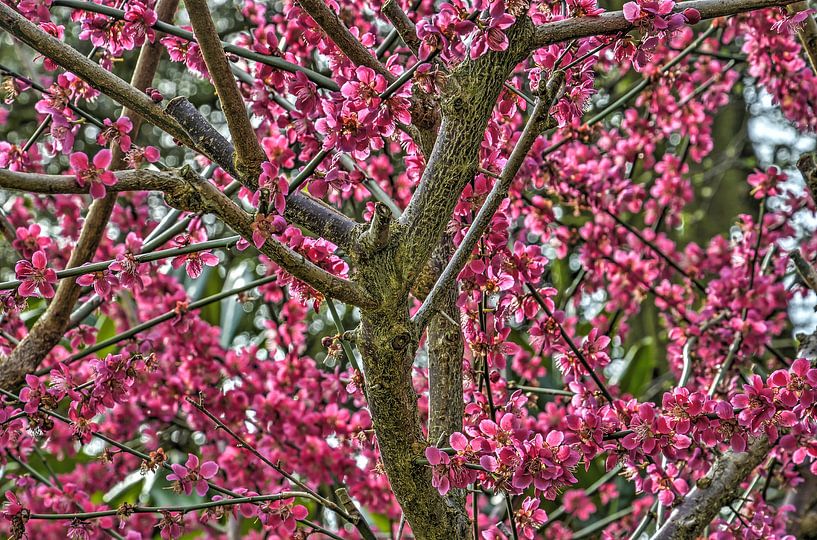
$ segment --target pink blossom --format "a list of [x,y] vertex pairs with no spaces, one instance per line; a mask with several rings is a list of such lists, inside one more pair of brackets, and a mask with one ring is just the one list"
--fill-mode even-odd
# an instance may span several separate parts
[[17,279],[21,281],[17,292],[22,296],[27,297],[34,296],[37,290],[43,298],[50,298],[54,296],[55,292],[53,286],[57,281],[57,274],[53,269],[47,268],[47,259],[46,255],[43,251],[39,250],[33,253],[31,261],[25,260],[18,261],[15,266],[15,271]]
[[199,465],[199,458],[193,454],[188,454],[188,458],[184,466],[177,464],[171,464],[173,472],[167,476],[167,480],[177,483],[178,489],[188,495],[192,493],[194,489],[199,496],[204,496],[207,492],[209,488],[207,481],[212,478],[218,473],[219,467],[214,461],[207,461]]
[[97,295],[104,299],[109,299],[115,287],[119,286],[119,280],[108,270],[93,272],[79,276],[76,281],[79,285],[86,286],[92,286]]
[[515,21],[515,17],[510,14],[505,12],[504,2],[501,0],[496,0],[491,4],[488,22],[477,20],[477,29],[471,45],[470,57],[473,61],[489,51],[503,51],[507,49],[509,44],[508,38],[504,31],[512,26]]
[[78,152],[72,153],[69,159],[72,168],[72,172],[76,175],[77,183],[81,186],[90,185],[90,193],[94,199],[105,197],[106,191],[105,187],[115,185],[117,181],[115,175],[106,168],[111,164],[112,155],[109,149],[102,149],[93,158],[93,165],[89,163],[88,156],[83,152]]
[[51,239],[47,236],[41,235],[42,229],[39,224],[34,223],[26,227],[18,227],[16,230],[16,237],[12,243],[12,247],[21,253],[25,257],[31,257],[36,251],[42,251],[51,245]]

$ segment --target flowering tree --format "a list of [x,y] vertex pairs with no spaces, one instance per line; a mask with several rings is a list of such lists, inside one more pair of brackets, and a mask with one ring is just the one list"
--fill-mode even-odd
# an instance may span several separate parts
[[[792,340],[791,302],[817,287],[817,241],[810,218],[817,192],[817,157],[805,153],[798,162],[806,189],[783,153],[763,163],[728,146],[734,120],[723,111],[743,111],[746,92],[770,97],[782,122],[806,134],[817,129],[817,26],[807,5],[780,0],[633,0],[616,11],[593,0],[370,0],[309,0],[224,4],[171,0],[2,0],[0,56],[6,107],[0,108],[1,230],[5,239],[0,330],[0,478],[6,498],[0,532],[11,538],[380,538],[457,539],[582,538],[805,538],[817,534],[811,502],[817,489],[817,338],[803,334]],[[741,176],[722,198],[708,184],[731,171]]]

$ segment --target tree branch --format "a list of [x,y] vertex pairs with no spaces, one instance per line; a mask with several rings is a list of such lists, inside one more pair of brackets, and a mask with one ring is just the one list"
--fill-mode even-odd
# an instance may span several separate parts
[[[59,194],[89,194],[90,185],[79,186],[74,175],[56,175],[18,172],[0,168],[0,188],[30,193],[54,195]],[[138,170],[121,170],[114,173],[117,179],[117,183],[107,187],[106,191],[114,193],[132,191],[168,191],[180,182],[179,175],[173,172],[140,169]]]
[[[363,226],[326,204],[301,191],[291,190],[288,197],[284,218],[291,222],[306,228],[313,233],[329,240],[348,251],[355,247],[359,229]],[[177,97],[170,102],[164,111],[179,122],[197,144],[200,144],[207,154],[213,157],[214,161],[230,174],[237,176],[233,162],[234,148],[199,112],[185,97]],[[248,179],[252,190],[257,184],[254,179]]]
[[716,460],[706,476],[698,481],[696,485],[684,498],[680,505],[674,510],[665,524],[652,536],[651,540],[694,540],[712,521],[724,506],[730,503],[737,495],[741,483],[751,471],[767,457],[772,445],[766,436],[751,440],[746,452],[739,453],[729,450]]
[[[302,72],[319,87],[338,92],[339,87],[332,79],[312,70],[289,62],[277,56],[262,54],[222,41],[221,44],[225,52],[231,53],[242,58],[270,66],[291,73]],[[60,6],[102,14],[120,20],[124,20],[125,11],[101,4],[79,0],[53,0],[51,5],[55,7]],[[156,31],[184,39],[196,43],[194,33],[160,20],[152,26]]]
[[420,183],[400,220],[405,232],[400,251],[400,258],[404,272],[404,283],[411,284],[425,263],[450,219],[459,195],[467,182],[474,178],[477,171],[478,152],[488,120],[505,81],[514,68],[528,53],[528,46],[532,37],[533,27],[529,19],[523,16],[507,33],[510,43],[508,49],[502,53],[490,52],[474,61],[467,60],[453,70],[448,78],[442,99],[442,121],[437,139]]
[[338,15],[330,10],[323,0],[298,0],[300,4],[306,13],[310,15],[326,34],[344,54],[356,65],[368,67],[384,77],[390,84],[396,79],[375,56],[370,53],[339,19]]
[[[73,280],[62,280],[51,303],[26,336],[0,366],[0,388],[15,388],[21,384],[28,372],[33,371],[63,336],[70,321],[71,310],[79,298],[82,288]],[[148,43],[141,49],[132,78],[132,85],[127,84],[78,53],[42,31],[24,19],[14,22],[20,16],[0,2],[0,24],[16,35],[15,29],[43,46],[42,54],[51,55],[46,51],[54,51],[56,55],[50,57],[59,63],[58,57],[88,68],[85,74],[101,72],[110,77],[112,82],[134,100],[135,106],[140,107],[142,98],[151,103],[150,116],[154,115],[153,106],[160,111],[142,91],[151,83],[164,47],[158,42]],[[78,239],[66,267],[71,268],[80,266],[93,258],[103,236],[117,197],[116,192],[111,192],[101,199],[95,200],[90,207]],[[178,5],[178,0],[160,0],[157,6],[157,15],[164,19],[172,19]],[[123,163],[123,154],[120,148],[114,145],[112,168],[120,168]],[[136,138],[141,123],[136,118],[131,135]],[[129,116],[132,112],[126,105],[120,116]],[[11,28],[6,26],[7,14],[11,14]],[[141,98],[136,99],[134,93]]]
[[[665,524],[652,536],[651,540],[695,540],[724,507],[738,496],[741,484],[751,471],[761,464],[768,456],[773,446],[765,434],[750,440],[746,452],[739,453],[729,450],[717,459],[705,477],[699,480],[696,485],[683,499],[680,505],[673,510]],[[801,340],[798,350],[798,357],[813,360],[817,351],[814,347],[816,332]]]
[[[0,26],[11,34],[68,71],[74,73],[90,85],[174,137],[192,149],[196,147],[178,123],[163,114],[162,109],[140,90],[127,83],[109,71],[104,69],[72,48],[42,30],[4,3],[0,2]],[[155,46],[148,43],[145,48]],[[156,48],[162,47],[157,41]]]
[[268,158],[259,143],[251,123],[243,100],[223,49],[208,7],[206,0],[186,0],[188,14],[197,40],[224,113],[235,149],[234,160],[241,183],[256,182],[261,172],[261,164]]
[[543,90],[543,96],[537,101],[525,127],[499,177],[453,256],[416,314],[414,320],[419,330],[423,328],[430,317],[436,310],[439,295],[453,283],[471,255],[472,251],[490,223],[494,215],[505,198],[511,185],[523,163],[526,156],[536,139],[547,127],[550,119],[548,113],[555,100],[557,100],[564,84],[564,72],[556,71]]
[[[335,298],[345,303],[361,307],[373,307],[375,303],[371,296],[358,285],[352,282],[334,275],[320,268],[303,256],[274,238],[268,238],[265,243],[259,250],[293,276],[305,282],[326,296]],[[184,167],[179,171],[185,183],[166,195],[166,201],[178,208],[199,213],[211,212],[218,216],[226,224],[246,239],[252,239],[253,230],[251,217],[216,187],[197,175],[188,167]]]
[[416,27],[399,5],[398,0],[386,0],[381,9],[382,14],[391,22],[398,35],[415,56],[418,56],[419,47],[421,42],[416,33]]
[[[461,431],[464,412],[463,389],[463,360],[464,346],[461,328],[459,323],[460,311],[457,305],[458,287],[456,282],[448,282],[445,287],[437,293],[439,299],[436,304],[439,313],[435,313],[430,319],[427,333],[429,392],[428,432],[430,442],[435,445],[442,440],[447,441],[452,432]],[[453,239],[448,236],[441,239],[440,243],[434,251],[430,263],[438,276],[454,251]]]
[[[532,49],[571,39],[597,35],[610,34],[631,30],[634,26],[625,19],[622,11],[603,12],[599,17],[576,17],[548,23],[536,27],[531,44]],[[700,12],[702,19],[710,19],[760,9],[790,4],[795,0],[691,0],[677,3],[674,10],[679,11],[690,8],[696,9]]]

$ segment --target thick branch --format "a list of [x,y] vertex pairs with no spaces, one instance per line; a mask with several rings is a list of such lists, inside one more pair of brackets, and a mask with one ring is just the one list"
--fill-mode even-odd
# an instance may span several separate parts
[[716,460],[706,476],[685,496],[682,503],[672,513],[667,521],[655,534],[651,540],[694,540],[712,521],[724,506],[730,503],[737,495],[743,480],[767,457],[772,445],[766,436],[751,441],[746,452],[739,453],[729,450]]
[[[235,178],[239,177],[234,161],[235,147],[220,134],[211,123],[207,121],[194,105],[185,96],[179,96],[170,100],[165,108],[164,112],[178,122],[195,144],[204,151],[217,164]],[[244,180],[250,189],[257,190],[257,178],[249,178]]]
[[[79,298],[82,288],[73,280],[62,280],[59,285],[54,297],[45,312],[38,320],[27,335],[0,366],[0,388],[15,388],[22,383],[26,374],[33,371],[64,335],[70,321],[71,310]],[[31,35],[46,49],[53,49],[55,45],[58,53],[83,65],[88,64],[93,67],[88,73],[100,72],[114,79],[115,86],[120,87],[131,97],[134,93],[155,106],[142,91],[152,82],[164,47],[157,42],[146,44],[141,50],[132,78],[132,86],[125,83],[72,49],[65,46],[24,19],[20,25],[13,24],[11,29],[5,25],[7,10],[15,19],[19,16],[4,4],[0,4],[0,24],[17,35],[12,28],[19,30],[25,35]],[[78,239],[65,268],[78,267],[92,259],[100,243],[116,201],[117,194],[112,191],[103,198],[94,201],[89,210]],[[156,8],[158,16],[163,19],[172,19],[178,5],[178,0],[160,0]],[[114,147],[112,168],[120,168],[123,163],[123,154],[119,146]],[[136,117],[132,131],[133,137],[137,135],[141,123]],[[131,116],[133,111],[126,106],[122,111],[121,116]],[[139,108],[141,100],[133,98],[135,106]],[[45,40],[36,34],[42,34],[49,39]],[[155,114],[151,107],[149,119]]]
[[[429,378],[429,441],[434,444],[447,441],[451,433],[461,430],[464,411],[463,390],[463,360],[464,346],[461,328],[459,323],[460,311],[456,303],[458,292],[457,282],[451,282],[438,294],[437,313],[430,319],[427,335]],[[451,256],[454,249],[452,238],[444,235],[432,256],[430,265],[438,276]]]
[[[287,198],[287,205],[284,217],[289,221],[305,228],[315,234],[323,237],[348,251],[354,247],[358,232],[356,228],[359,224],[326,204],[300,191],[293,190]],[[180,97],[172,99],[164,111],[179,122],[195,142],[200,145],[207,154],[211,156],[217,164],[232,175],[236,175],[232,157],[234,153],[233,145],[222,136],[199,112],[185,97]],[[247,179],[253,189],[257,185],[254,179]]]
[[156,104],[142,91],[127,83],[109,71],[104,69],[72,48],[42,30],[4,3],[0,2],[0,26],[14,36],[65,69],[77,75],[91,86],[110,97],[122,105],[168,133],[186,145],[196,148],[187,135],[175,121],[163,114],[162,109]]
[[388,244],[390,237],[390,229],[393,218],[392,213],[386,205],[382,203],[376,203],[374,213],[368,229],[361,234],[359,240],[359,247],[370,255],[382,249]]
[[488,120],[505,81],[516,65],[526,56],[533,29],[529,19],[522,18],[507,32],[510,42],[508,50],[502,53],[490,52],[475,61],[466,60],[450,73],[442,98],[442,122],[437,139],[420,183],[400,220],[406,232],[401,248],[401,262],[403,266],[405,283],[412,284],[425,263],[450,219],[459,195],[467,182],[473,179],[477,171],[478,154]]
[[523,163],[526,156],[536,139],[546,128],[549,118],[548,113],[554,101],[558,98],[564,83],[564,72],[556,72],[548,82],[542,97],[537,101],[526,125],[499,177],[453,256],[416,315],[415,321],[419,328],[423,328],[431,315],[436,311],[440,297],[451,285],[470,257],[473,250],[492,220],[494,215],[505,198],[511,185]]
[[323,0],[299,0],[300,5],[315,21],[340,50],[356,65],[368,67],[384,77],[390,83],[394,82],[395,78],[376,57],[367,50],[339,19],[338,15],[330,10]]
[[[612,34],[633,29],[633,25],[625,19],[622,11],[604,12],[599,17],[583,17],[571,18],[544,24],[537,27],[531,42],[532,48],[539,48],[550,44],[577,38],[606,34]],[[794,0],[691,0],[675,4],[675,10],[680,11],[690,8],[696,9],[700,12],[702,19],[710,19],[760,9],[790,4]]]
[[[269,238],[259,250],[286,271],[323,294],[348,304],[372,308],[375,304],[369,294],[356,284],[325,271],[300,254],[294,251],[274,238]],[[188,167],[183,167],[180,172],[186,183],[172,193],[166,194],[166,200],[171,204],[182,209],[195,212],[207,212],[214,213],[226,224],[246,239],[251,239],[253,232],[253,219],[216,187],[197,175]]]
[[261,164],[266,160],[266,156],[258,141],[246,110],[244,102],[223,49],[208,7],[206,0],[186,0],[188,14],[212,82],[215,88],[230,131],[235,151],[234,159],[239,178],[245,185],[249,179],[255,180],[260,176]]
[[[89,194],[90,184],[80,186],[73,175],[56,175],[18,172],[0,168],[0,188],[30,193],[45,194]],[[146,169],[138,170],[121,170],[114,173],[117,178],[117,183],[112,186],[107,186],[107,192],[148,191],[166,191],[174,187],[179,181],[179,176],[173,172],[163,172]]]
[[419,48],[421,42],[416,33],[416,27],[399,5],[398,0],[387,0],[383,5],[381,9],[382,14],[391,22],[395,30],[403,41],[417,57]]

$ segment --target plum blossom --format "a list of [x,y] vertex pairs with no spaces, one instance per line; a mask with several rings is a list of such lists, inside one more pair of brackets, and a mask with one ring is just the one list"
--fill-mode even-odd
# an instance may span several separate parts
[[119,279],[107,269],[99,271],[92,272],[79,276],[76,281],[79,285],[86,286],[93,286],[95,293],[105,300],[109,300],[115,287],[119,286]]
[[34,223],[26,227],[18,227],[16,230],[16,237],[12,243],[12,247],[21,253],[25,257],[31,257],[37,251],[42,251],[51,245],[51,238],[42,234],[42,228],[38,223]]
[[514,16],[505,12],[504,0],[495,0],[491,5],[489,13],[489,17],[487,21],[477,20],[476,25],[476,31],[472,41],[469,55],[472,60],[475,60],[489,51],[503,51],[507,49],[509,44],[508,38],[504,31],[511,27],[516,20]]
[[31,261],[25,260],[18,261],[15,266],[15,271],[17,279],[21,282],[18,288],[18,292],[21,296],[26,297],[35,296],[37,290],[43,298],[50,298],[54,296],[55,292],[53,286],[58,280],[56,272],[52,269],[47,267],[47,257],[44,251],[38,250],[33,253]]
[[175,489],[180,492],[190,495],[194,491],[200,496],[204,496],[207,492],[209,488],[207,481],[215,476],[219,472],[219,467],[214,461],[206,461],[200,465],[198,457],[193,454],[188,454],[188,458],[184,466],[177,464],[172,464],[170,468],[174,471],[166,477],[168,480],[174,482]]
[[69,159],[72,169],[80,186],[84,186],[89,185],[92,197],[96,199],[104,197],[106,193],[106,186],[112,186],[116,184],[116,176],[110,171],[106,169],[111,165],[112,156],[111,151],[107,149],[103,149],[96,153],[93,158],[92,163],[90,163],[87,155],[83,152],[78,152],[72,153]]
[[515,521],[520,530],[522,537],[531,540],[535,539],[537,530],[549,519],[545,511],[539,507],[541,499],[533,497],[526,497],[523,502],[520,509],[515,511]]

